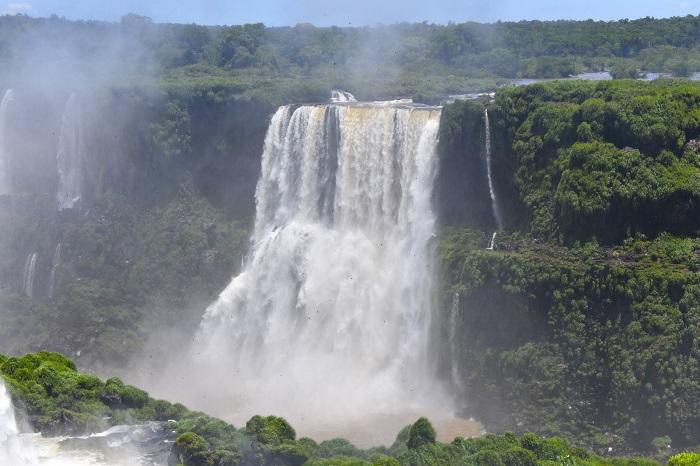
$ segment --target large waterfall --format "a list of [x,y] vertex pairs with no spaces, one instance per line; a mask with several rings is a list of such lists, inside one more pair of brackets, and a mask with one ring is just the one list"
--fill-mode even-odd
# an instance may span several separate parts
[[56,196],[56,200],[59,210],[71,208],[80,200],[82,192],[82,170],[83,158],[82,121],[79,102],[75,94],[71,94],[65,106],[62,122],[57,154],[57,161],[59,180],[58,190]]
[[10,184],[7,172],[7,162],[8,154],[6,141],[7,123],[7,115],[9,104],[9,102],[13,100],[13,93],[12,89],[8,89],[5,93],[0,104],[0,194],[7,194],[10,190]]
[[353,104],[280,108],[273,117],[265,141],[261,175],[256,194],[257,207],[252,250],[241,274],[236,276],[206,312],[197,338],[201,364],[208,363],[218,382],[248,415],[267,412],[287,416],[294,420],[348,418],[424,407],[431,399],[440,403],[429,352],[434,275],[433,244],[435,217],[430,203],[436,174],[436,142],[440,111],[435,109]]

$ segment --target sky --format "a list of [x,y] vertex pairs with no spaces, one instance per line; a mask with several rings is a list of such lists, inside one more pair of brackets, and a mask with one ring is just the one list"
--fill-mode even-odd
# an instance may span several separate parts
[[128,12],[150,17],[155,23],[193,23],[205,25],[229,25],[261,22],[269,26],[291,26],[301,23],[311,23],[317,26],[360,26],[406,22],[424,22],[439,24],[472,21],[487,23],[502,21],[571,19],[569,20],[603,20],[634,19],[648,16],[658,18],[700,14],[700,0],[592,0],[578,1],[556,0],[350,0],[346,2],[335,0],[35,0],[4,3],[0,0],[0,14],[24,14],[43,18],[53,14],[73,20],[97,20],[115,22]]

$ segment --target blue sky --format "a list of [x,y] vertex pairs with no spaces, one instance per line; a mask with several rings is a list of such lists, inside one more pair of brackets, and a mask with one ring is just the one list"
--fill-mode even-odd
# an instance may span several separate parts
[[32,16],[47,16],[54,14],[71,19],[118,21],[122,15],[132,12],[152,18],[155,22],[192,23],[211,25],[225,25],[261,22],[271,26],[293,25],[306,22],[319,26],[356,26],[405,22],[421,22],[438,23],[474,21],[483,22],[530,20],[581,19],[605,20],[632,19],[648,16],[659,18],[700,14],[700,0],[587,0],[581,1],[549,0],[352,0],[345,2],[334,0],[30,0],[4,3],[0,0],[0,14],[22,13]]

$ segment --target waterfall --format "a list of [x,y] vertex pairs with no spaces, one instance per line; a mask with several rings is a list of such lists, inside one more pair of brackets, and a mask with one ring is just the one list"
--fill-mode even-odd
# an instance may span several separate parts
[[8,154],[6,141],[7,123],[7,114],[9,102],[13,100],[13,93],[12,89],[8,89],[5,93],[0,104],[0,194],[7,194],[10,190],[10,182],[8,178],[7,170]]
[[15,416],[11,398],[4,384],[2,376],[0,376],[0,464],[5,465],[20,466],[38,464],[37,456],[29,445],[26,444],[20,436]]
[[486,249],[488,250],[492,250],[494,249],[495,241],[497,234],[497,232],[493,232],[493,233]]
[[460,297],[458,292],[455,292],[453,298],[450,314],[448,336],[449,344],[452,380],[456,387],[458,393],[463,393],[462,378],[460,367],[459,342],[459,337],[457,334],[459,311],[459,303]]
[[[503,222],[501,213],[498,204],[492,177],[491,154],[491,139],[489,119],[487,109],[484,110],[485,126],[485,146],[487,171],[487,175],[490,195],[492,204],[492,208],[498,230],[503,229]],[[495,233],[492,239],[492,241],[495,240]],[[491,245],[489,249],[493,249],[493,245]]]
[[52,298],[54,294],[55,276],[56,270],[60,262],[61,243],[58,243],[55,249],[52,263],[52,267],[50,277],[49,289],[49,293],[48,298]]
[[240,400],[239,407],[254,412],[273,412],[292,417],[330,419],[407,409],[438,396],[428,351],[433,301],[435,216],[430,205],[436,173],[436,149],[439,109],[365,105],[281,107],[273,116],[265,140],[261,175],[256,192],[256,212],[252,251],[241,274],[235,277],[205,313],[197,338],[198,366],[211,365],[213,374],[226,373],[228,396]]
[[25,294],[31,298],[35,297],[34,296],[33,291],[33,286],[35,271],[36,261],[37,257],[37,253],[32,253],[34,254],[29,254],[25,262],[23,277],[23,286],[22,290]]
[[69,97],[65,106],[58,146],[57,159],[59,182],[56,199],[59,210],[71,208],[81,199],[82,191],[82,166],[83,162],[82,133],[82,121],[79,103],[75,93]]
[[354,96],[350,93],[345,91],[339,90],[331,90],[331,103],[346,102],[357,102]]

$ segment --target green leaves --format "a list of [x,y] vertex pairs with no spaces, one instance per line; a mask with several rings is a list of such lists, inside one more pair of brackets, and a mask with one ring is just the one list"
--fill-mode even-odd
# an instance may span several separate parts
[[454,292],[446,293],[443,308],[450,313],[449,324],[459,341],[453,343],[460,351],[450,353],[460,369],[459,382],[465,391],[489,404],[506,398],[509,408],[533,430],[550,434],[574,436],[600,448],[617,447],[622,441],[637,442],[666,434],[689,443],[698,421],[697,400],[700,395],[700,332],[700,278],[685,267],[698,257],[699,240],[663,234],[651,242],[641,235],[612,250],[591,241],[581,247],[569,248],[550,243],[535,242],[529,237],[500,235],[502,252],[484,251],[476,233],[453,228],[442,245],[443,267],[456,272],[443,274],[444,290],[459,290],[458,310],[454,311]]
[[529,228],[535,234],[551,238],[559,234],[567,244],[594,236],[603,243],[621,241],[628,232],[655,234],[664,230],[687,234],[695,233],[694,219],[700,214],[700,170],[693,142],[700,134],[700,86],[668,81],[645,83],[633,81],[615,82],[609,81],[596,83],[576,82],[543,83],[500,91],[490,112],[493,116],[494,139],[504,141],[502,151],[512,159],[512,187],[527,209]]
[[179,101],[175,100],[167,103],[164,118],[162,122],[152,124],[150,128],[151,136],[152,150],[161,153],[167,158],[188,155],[191,150],[191,139],[190,116],[186,108],[181,105]]
[[407,445],[409,449],[415,449],[423,445],[431,444],[436,442],[436,431],[428,419],[424,417],[420,417],[410,428]]

